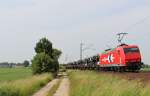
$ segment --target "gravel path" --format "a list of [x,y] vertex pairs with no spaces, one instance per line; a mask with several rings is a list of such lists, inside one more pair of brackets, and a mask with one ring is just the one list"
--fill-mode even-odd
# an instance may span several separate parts
[[57,91],[56,92],[53,96],[69,96],[69,87],[70,83],[69,85],[69,80],[66,74],[64,74],[64,78],[63,78]]
[[59,79],[55,79],[51,81],[45,86],[33,95],[34,96],[46,96],[46,95],[48,92],[53,86],[54,85],[58,82]]

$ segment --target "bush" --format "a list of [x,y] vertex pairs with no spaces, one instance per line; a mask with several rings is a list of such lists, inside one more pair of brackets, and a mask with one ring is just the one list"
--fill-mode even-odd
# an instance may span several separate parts
[[33,73],[35,74],[39,74],[45,72],[54,72],[55,70],[54,69],[55,63],[53,59],[50,59],[52,58],[48,55],[44,53],[38,53],[34,58],[32,61],[32,65]]
[[66,72],[66,67],[62,64],[60,64],[59,69],[60,72]]

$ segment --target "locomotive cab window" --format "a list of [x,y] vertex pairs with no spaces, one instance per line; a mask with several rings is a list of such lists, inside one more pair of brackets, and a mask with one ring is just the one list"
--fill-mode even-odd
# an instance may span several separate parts
[[133,52],[139,52],[139,49],[137,48],[124,48],[124,52],[126,53]]

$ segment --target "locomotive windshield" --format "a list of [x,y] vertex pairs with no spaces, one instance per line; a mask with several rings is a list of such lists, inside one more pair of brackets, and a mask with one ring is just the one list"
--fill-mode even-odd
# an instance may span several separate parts
[[133,52],[139,52],[139,49],[137,48],[124,48],[124,52],[126,53]]

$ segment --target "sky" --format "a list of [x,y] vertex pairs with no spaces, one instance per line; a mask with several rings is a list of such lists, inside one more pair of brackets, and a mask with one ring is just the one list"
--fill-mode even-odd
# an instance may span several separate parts
[[[79,59],[80,53],[80,42],[84,43],[84,48],[90,46],[90,49],[83,52],[83,58],[92,56],[100,53],[107,48],[111,47],[115,47],[117,44],[117,39],[116,34],[120,32],[125,32],[130,33],[124,38],[124,42],[130,44],[134,44],[139,46],[141,51],[143,62],[150,65],[149,56],[150,58],[150,50],[149,52],[150,47],[149,43],[150,39],[150,1],[148,0],[0,0],[0,62],[6,62],[4,61],[13,62],[22,62],[25,60],[31,60],[35,54],[34,49],[35,45],[42,37],[46,37],[53,43],[53,47],[60,49],[63,53],[61,56],[59,62],[63,63]],[[144,19],[141,23],[140,21]]]

